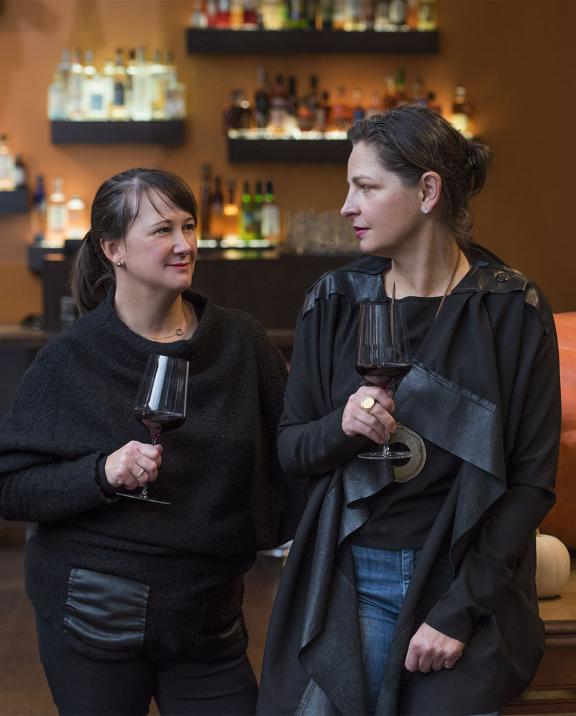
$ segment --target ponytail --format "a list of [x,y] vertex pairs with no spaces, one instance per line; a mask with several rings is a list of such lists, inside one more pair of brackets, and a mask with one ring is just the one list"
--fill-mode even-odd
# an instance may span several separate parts
[[114,281],[114,275],[110,265],[102,251],[100,245],[96,246],[92,232],[88,231],[76,256],[72,271],[71,282],[72,294],[80,314],[85,313],[98,305],[106,295],[110,286]]

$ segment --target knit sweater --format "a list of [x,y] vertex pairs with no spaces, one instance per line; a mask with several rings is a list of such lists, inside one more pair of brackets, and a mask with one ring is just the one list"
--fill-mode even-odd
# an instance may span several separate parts
[[[252,564],[256,550],[287,541],[298,516],[293,483],[285,478],[277,463],[274,435],[282,405],[285,371],[281,355],[271,346],[261,325],[246,313],[217,307],[205,298],[188,292],[184,297],[194,305],[200,323],[191,339],[166,344],[150,341],[130,331],[115,314],[112,296],[43,348],[25,376],[12,408],[0,430],[0,513],[4,518],[37,522],[39,527],[27,546],[26,573],[27,592],[39,614],[61,630],[68,610],[71,569],[90,570],[131,580],[147,586],[145,644],[171,656],[193,652],[202,630],[218,624],[218,612],[238,613],[241,599],[241,576]],[[112,499],[98,485],[98,463],[130,440],[149,442],[148,432],[133,418],[133,403],[148,355],[156,352],[190,361],[187,419],[181,428],[160,437],[164,450],[158,480],[150,486],[151,495],[172,503],[168,506],[120,498]],[[79,649],[103,658],[118,658],[79,644]]]

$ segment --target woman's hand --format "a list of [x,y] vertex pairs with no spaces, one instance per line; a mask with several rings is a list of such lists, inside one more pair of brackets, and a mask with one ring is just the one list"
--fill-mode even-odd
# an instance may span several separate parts
[[[361,386],[356,392],[349,397],[342,416],[342,431],[350,437],[360,435],[364,436],[379,444],[385,444],[389,437],[396,429],[396,423],[393,416],[395,408],[394,402],[386,390],[377,386]],[[372,397],[375,401],[373,406],[368,410],[362,407],[361,402],[366,397]]]
[[114,489],[121,487],[131,490],[141,487],[147,482],[154,482],[158,476],[158,469],[161,465],[163,449],[161,445],[154,445],[131,441],[108,456],[105,463],[105,470],[107,481]]
[[424,622],[411,639],[405,661],[405,668],[411,672],[421,672],[426,673],[432,670],[437,671],[443,668],[451,669],[460,657],[465,647],[464,643],[445,635]]

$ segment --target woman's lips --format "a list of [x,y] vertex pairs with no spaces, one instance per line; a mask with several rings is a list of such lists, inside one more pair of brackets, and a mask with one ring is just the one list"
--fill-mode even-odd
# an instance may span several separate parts
[[362,238],[369,229],[367,227],[353,226],[354,231],[357,238]]

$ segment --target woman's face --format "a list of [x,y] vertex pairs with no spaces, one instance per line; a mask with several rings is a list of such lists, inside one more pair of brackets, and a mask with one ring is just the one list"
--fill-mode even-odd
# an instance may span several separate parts
[[341,211],[342,215],[351,221],[362,252],[369,254],[388,256],[392,255],[395,249],[416,238],[423,225],[422,204],[422,192],[420,186],[408,187],[401,180],[398,175],[385,169],[379,161],[375,149],[361,141],[353,147],[348,163],[348,175],[349,191]]
[[118,274],[136,286],[168,290],[175,293],[180,293],[190,287],[197,253],[195,229],[195,222],[191,214],[181,209],[167,204],[160,194],[153,196],[153,203],[145,194],[142,199],[138,215],[126,234],[124,241],[120,243],[119,250],[124,252],[125,265]]

